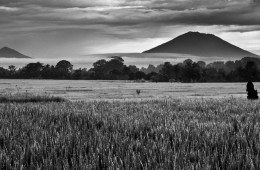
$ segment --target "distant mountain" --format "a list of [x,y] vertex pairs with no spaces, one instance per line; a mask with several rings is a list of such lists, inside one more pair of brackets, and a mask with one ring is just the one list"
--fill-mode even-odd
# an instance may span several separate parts
[[144,52],[145,53],[173,53],[186,54],[203,57],[255,57],[259,57],[257,55],[242,49],[227,42],[216,36],[212,34],[207,34],[196,32],[190,32],[183,34],[172,40],[156,47]]
[[31,58],[31,57],[24,55],[20,53],[13,49],[6,47],[2,47],[4,48],[0,49],[0,58]]

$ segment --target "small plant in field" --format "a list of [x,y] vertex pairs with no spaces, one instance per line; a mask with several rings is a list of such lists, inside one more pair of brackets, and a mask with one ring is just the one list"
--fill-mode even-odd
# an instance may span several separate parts
[[234,118],[232,123],[233,131],[233,132],[238,133],[240,128],[239,122],[235,119]]
[[26,100],[28,95],[28,90],[26,90],[25,95]]
[[66,91],[68,91],[73,87],[70,86],[65,87],[66,89]]
[[21,87],[20,87],[17,85],[15,86],[16,88],[17,93],[20,93]]
[[137,95],[140,95],[141,91],[142,90],[138,89],[136,91]]

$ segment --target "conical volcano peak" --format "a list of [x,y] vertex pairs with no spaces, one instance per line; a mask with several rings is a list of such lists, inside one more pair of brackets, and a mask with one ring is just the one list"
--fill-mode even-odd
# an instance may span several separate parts
[[8,47],[4,47],[0,49],[1,51],[4,50],[14,50]]
[[208,57],[257,57],[257,55],[242,49],[231,44],[218,37],[213,34],[209,34],[197,32],[188,32],[184,34],[177,37],[170,41],[149,50],[144,52],[145,53],[173,53],[186,54],[195,56]]
[[22,54],[15,50],[8,47],[4,47],[0,49],[0,58],[31,58],[27,56]]
[[214,34],[206,33],[196,32],[190,31],[182,35],[198,35],[202,36],[209,35],[214,36]]
[[199,40],[214,39],[214,38],[217,39],[221,39],[213,34],[211,34],[196,32],[188,32],[184,34],[177,37],[176,39],[187,39],[187,41],[190,40],[197,40],[195,39]]

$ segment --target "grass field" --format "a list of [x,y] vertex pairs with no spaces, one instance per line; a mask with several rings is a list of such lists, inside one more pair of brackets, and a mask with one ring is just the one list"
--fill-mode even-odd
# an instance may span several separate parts
[[65,102],[66,100],[66,99],[59,97],[52,96],[48,95],[40,95],[29,93],[13,93],[15,94],[9,93],[3,93],[5,94],[0,93],[0,103],[25,103],[32,102],[30,103],[49,102]]
[[32,103],[10,103],[0,104],[0,169],[35,169],[39,168],[46,169],[117,169],[237,169],[260,169],[260,142],[259,135],[260,105],[259,101],[249,101],[239,98],[225,98],[223,99],[187,99],[157,100],[133,102],[107,102],[103,101],[83,102],[66,102],[58,103],[54,102]]
[[[246,98],[246,83],[148,83],[139,83],[128,81],[98,81],[76,80],[0,80],[0,93],[30,93],[44,95],[52,95],[61,97],[72,101],[83,100],[87,101],[100,100],[124,100],[129,101],[159,99],[197,98],[222,98],[239,97]],[[260,90],[260,83],[254,83],[256,89]],[[137,95],[136,90],[140,88],[141,92],[140,95]]]

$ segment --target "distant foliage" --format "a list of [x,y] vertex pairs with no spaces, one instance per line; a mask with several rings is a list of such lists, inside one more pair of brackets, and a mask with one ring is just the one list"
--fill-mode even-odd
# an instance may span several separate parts
[[166,62],[157,66],[150,65],[146,68],[142,68],[140,69],[133,65],[126,66],[123,59],[118,56],[113,56],[109,58],[109,60],[102,59],[93,63],[93,68],[88,69],[86,68],[73,69],[73,65],[69,61],[63,60],[59,61],[55,66],[49,64],[45,65],[41,63],[30,63],[18,70],[15,66],[11,65],[7,69],[0,67],[0,78],[5,79],[5,78],[22,79],[63,79],[86,80],[145,80],[155,82],[243,82],[251,80],[252,81],[260,81],[260,59],[247,57],[237,61],[215,62],[207,64],[202,61],[194,62],[190,59],[185,60],[184,62],[173,65],[169,62]]

